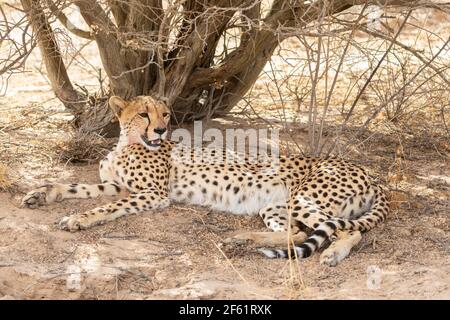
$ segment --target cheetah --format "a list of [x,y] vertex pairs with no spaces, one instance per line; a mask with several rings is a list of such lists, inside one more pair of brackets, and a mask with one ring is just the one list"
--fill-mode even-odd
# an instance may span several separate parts
[[[101,184],[48,184],[31,191],[22,198],[22,205],[31,208],[68,199],[82,199],[118,195],[123,191],[128,192],[128,196],[85,212],[78,213],[62,218],[59,223],[61,229],[71,231],[86,229],[131,214],[160,210],[175,202],[211,207],[211,209],[239,215],[260,215],[270,232],[288,232],[295,225],[312,232],[303,243],[287,249],[261,248],[258,250],[269,258],[280,258],[295,257],[299,259],[309,257],[328,240],[332,241],[331,245],[321,253],[320,262],[333,267],[344,259],[361,239],[363,233],[375,227],[386,219],[389,209],[384,189],[363,168],[336,157],[324,158],[303,157],[299,155],[280,156],[277,162],[228,161],[226,156],[228,151],[203,148],[188,150],[188,158],[179,156],[184,151],[182,144],[166,140],[170,111],[166,104],[149,96],[140,96],[127,101],[113,95],[109,100],[110,107],[119,120],[121,131],[116,148],[101,161],[99,171]],[[209,152],[215,161],[191,161],[198,152]]]

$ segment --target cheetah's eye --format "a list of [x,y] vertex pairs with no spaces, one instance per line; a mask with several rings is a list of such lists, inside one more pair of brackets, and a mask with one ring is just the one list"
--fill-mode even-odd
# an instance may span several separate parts
[[148,118],[148,113],[139,113],[138,115],[143,118]]
[[164,118],[165,117],[166,117],[170,115],[170,114],[166,112],[162,114]]

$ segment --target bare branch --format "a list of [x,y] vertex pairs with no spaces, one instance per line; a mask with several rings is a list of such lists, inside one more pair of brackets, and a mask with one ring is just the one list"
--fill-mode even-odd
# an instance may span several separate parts
[[46,19],[39,1],[37,0],[21,0],[22,5],[35,32],[38,45],[41,51],[44,62],[46,66],[48,76],[53,89],[57,97],[63,102],[66,107],[76,113],[80,113],[82,109],[80,104],[81,96],[73,87],[69,78],[57,43],[50,25]]
[[130,97],[135,95],[135,90],[132,85],[132,79],[129,73],[123,73],[128,69],[120,53],[121,48],[115,34],[110,31],[114,29],[114,25],[100,5],[96,2],[85,0],[78,0],[74,2],[80,9],[81,14],[86,22],[91,28],[93,31],[94,38],[97,43],[103,66],[111,81],[113,92],[124,97]]
[[74,34],[79,37],[90,40],[94,40],[91,34],[91,32],[80,29],[75,26],[62,11],[62,9],[59,9],[52,0],[47,0],[47,2],[48,6],[52,13],[53,14],[57,17],[60,22],[66,29]]

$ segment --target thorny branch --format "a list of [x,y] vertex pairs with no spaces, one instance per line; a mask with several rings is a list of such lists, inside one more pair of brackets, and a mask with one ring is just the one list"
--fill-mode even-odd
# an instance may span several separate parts
[[[309,105],[310,143],[314,153],[320,153],[330,141],[322,138],[327,113],[332,102],[331,98],[351,55],[356,51],[367,57],[370,78],[364,78],[363,73],[348,88],[357,88],[363,78],[366,83],[354,98],[351,89],[346,97],[353,98],[348,116],[359,106],[369,84],[378,78],[377,70],[383,61],[374,49],[375,39],[381,42],[380,48],[385,46],[385,57],[399,50],[411,53],[419,64],[448,85],[449,74],[443,59],[448,48],[438,57],[419,50],[402,39],[398,28],[395,34],[371,27],[370,13],[377,7],[379,11],[396,10],[393,19],[403,20],[401,29],[417,27],[405,18],[404,11],[411,15],[426,8],[449,14],[450,3],[422,0],[323,0],[309,1],[275,0],[265,2],[258,0],[137,0],[131,1],[108,0],[22,0],[23,9],[7,5],[0,5],[0,41],[1,45],[0,74],[5,81],[14,73],[22,71],[33,47],[39,46],[47,67],[47,74],[58,97],[65,103],[70,102],[71,112],[78,116],[82,115],[99,124],[95,128],[108,127],[112,118],[105,103],[106,97],[102,97],[104,79],[99,80],[103,87],[97,92],[87,92],[95,98],[86,99],[85,95],[74,91],[67,68],[77,68],[82,61],[88,61],[87,56],[75,60],[75,55],[83,55],[83,50],[65,50],[66,46],[83,48],[87,41],[95,41],[102,66],[93,66],[106,72],[109,92],[128,98],[143,94],[153,94],[166,101],[174,109],[175,121],[179,122],[223,115],[229,112],[250,90],[278,48],[284,47],[286,40],[301,39],[300,46],[290,52],[297,56],[288,59],[299,62],[298,70],[309,70],[308,94],[296,92],[296,96]],[[325,85],[324,109],[319,112],[322,102],[318,85]],[[26,17],[26,3],[37,9]],[[289,85],[292,74],[276,83]],[[420,30],[430,38],[434,37],[435,30]],[[379,19],[389,28],[389,19],[382,15]],[[81,68],[92,69],[93,63],[84,63]],[[367,39],[361,43],[361,31]],[[70,100],[79,97],[79,104]],[[45,30],[46,37],[39,38]]]

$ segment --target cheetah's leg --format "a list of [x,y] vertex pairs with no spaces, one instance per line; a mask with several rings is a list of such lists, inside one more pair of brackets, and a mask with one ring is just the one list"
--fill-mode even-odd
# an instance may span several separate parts
[[90,227],[112,221],[122,216],[167,207],[170,203],[168,196],[160,196],[158,190],[147,190],[146,192],[142,192],[130,195],[129,197],[104,205],[83,213],[75,214],[71,216],[65,217],[59,223],[60,228],[64,230],[73,231],[90,228]]
[[326,250],[324,250],[320,257],[320,263],[330,266],[335,266],[346,257],[348,256],[352,248],[359,243],[362,238],[361,231],[336,231],[337,240],[333,242]]
[[[377,186],[371,186],[374,190],[372,199],[368,199],[371,206],[369,210],[365,212],[356,219],[348,219],[336,217],[332,217],[333,211],[329,209],[328,214],[324,212],[327,204],[324,205],[320,200],[313,200],[318,197],[316,193],[312,193],[311,197],[301,192],[292,200],[294,205],[292,217],[296,220],[313,226],[314,230],[312,234],[304,243],[289,250],[283,249],[271,249],[263,248],[259,251],[270,258],[283,258],[295,256],[302,258],[306,258],[320,248],[326,239],[332,238],[337,232],[337,230],[346,231],[357,231],[364,232],[370,230],[378,224],[385,220],[389,210],[387,199],[381,187]],[[348,253],[350,248],[359,241],[360,235],[352,233],[348,243],[340,242],[336,244],[334,248],[342,246],[342,249],[338,249],[338,256],[345,257]],[[353,216],[351,211],[348,216]],[[324,258],[324,264],[327,259]],[[361,208],[365,207],[361,205]]]
[[56,183],[47,185],[34,189],[26,194],[22,199],[22,206],[30,208],[35,208],[42,205],[61,201],[65,199],[86,199],[105,195],[109,196],[118,195],[125,188],[121,188],[118,184],[111,183],[93,184],[62,184]]
[[285,203],[280,203],[276,204],[271,204],[263,208],[258,212],[267,227],[273,231],[255,232],[241,232],[225,240],[225,242],[231,242],[243,240],[250,240],[259,245],[266,246],[286,245],[289,233],[291,233],[292,241],[297,244],[303,242],[307,237],[305,233],[300,231],[298,227],[293,227],[288,230],[288,215]]
[[[256,245],[261,246],[285,246],[287,243],[288,235],[289,231],[281,231],[277,232],[269,231],[258,232],[251,231],[247,232],[239,232],[223,241],[226,243],[240,242],[250,240]],[[293,243],[298,244],[302,243],[307,237],[306,233],[300,231],[297,227],[293,227],[290,232]]]
[[102,183],[114,183],[114,177],[112,165],[111,166],[112,161],[111,154],[109,154],[106,158],[100,161],[99,166],[99,173],[100,179]]
[[267,228],[268,228],[275,232],[280,232],[288,230],[288,215],[286,205],[285,203],[280,203],[278,204],[270,204],[259,211],[259,214],[262,218]]
[[[316,229],[323,222],[331,218],[331,215],[327,214],[321,209],[312,202],[310,198],[298,195],[293,199],[297,199],[293,201],[292,214],[292,219],[302,224],[311,229]],[[289,256],[286,250],[278,249],[270,249],[262,248],[258,250],[270,258],[283,257]],[[315,237],[309,237],[302,245],[305,249],[313,251],[318,242]],[[292,250],[291,257],[295,257],[296,255]],[[284,206],[286,213],[287,214],[286,206]],[[284,246],[287,245],[285,241]]]
[[[335,266],[349,255],[351,249],[361,240],[361,232],[357,231],[337,231],[329,238],[337,238],[322,254],[320,258],[320,263],[330,266]],[[317,206],[308,198],[303,198],[302,201],[295,202],[292,211],[292,218],[314,230],[318,228],[322,223],[333,217],[329,214],[327,214]],[[313,235],[303,242],[302,247],[306,250],[314,251],[315,249],[322,240]],[[285,251],[275,249],[275,252],[279,255],[284,255]],[[266,249],[262,249],[263,252]]]
[[314,205],[305,201],[301,205],[299,204],[294,205],[292,211],[292,219],[297,221],[312,229],[316,229],[319,225],[332,217],[332,215],[326,213],[321,209]]

